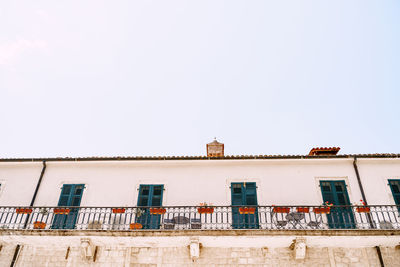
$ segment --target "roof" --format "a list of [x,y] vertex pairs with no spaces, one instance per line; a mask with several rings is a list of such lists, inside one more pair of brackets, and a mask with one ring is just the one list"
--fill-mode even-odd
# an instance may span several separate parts
[[219,157],[195,156],[149,156],[123,157],[119,156],[113,157],[71,157],[41,158],[0,158],[0,162],[26,162],[59,161],[142,161],[149,160],[147,161],[164,160],[241,160],[264,159],[324,159],[329,158],[329,159],[352,158],[400,158],[400,154],[381,153],[383,154],[358,154],[336,155],[319,155],[315,156],[305,155],[227,155]]

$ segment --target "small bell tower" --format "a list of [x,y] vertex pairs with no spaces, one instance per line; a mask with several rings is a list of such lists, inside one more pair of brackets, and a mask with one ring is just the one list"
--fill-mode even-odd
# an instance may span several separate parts
[[217,141],[215,137],[214,140],[214,141],[208,144],[207,145],[207,157],[223,157],[224,155],[224,144]]

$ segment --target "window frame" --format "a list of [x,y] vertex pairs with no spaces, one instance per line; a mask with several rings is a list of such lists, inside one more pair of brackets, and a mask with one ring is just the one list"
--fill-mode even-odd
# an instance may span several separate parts
[[[400,191],[399,193],[395,193],[393,190],[393,185],[392,187],[391,182],[398,182],[400,186],[400,179],[388,179],[388,183],[390,190],[392,194],[393,195],[391,195],[394,202],[394,204],[399,206],[400,204]],[[396,199],[395,195],[398,195],[398,201],[396,201]]]

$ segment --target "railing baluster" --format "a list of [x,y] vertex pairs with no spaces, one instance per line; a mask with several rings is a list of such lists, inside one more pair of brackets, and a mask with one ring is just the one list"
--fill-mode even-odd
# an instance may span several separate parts
[[212,212],[200,211],[198,206],[148,207],[113,208],[107,207],[0,207],[0,229],[58,229],[83,230],[87,229],[94,230],[139,230],[141,225],[143,229],[176,230],[213,230],[246,229],[308,230],[329,229],[380,229],[385,230],[400,229],[400,220],[399,216],[400,206],[390,205],[384,205],[376,206],[371,206],[251,206],[244,209],[240,206],[214,206]]

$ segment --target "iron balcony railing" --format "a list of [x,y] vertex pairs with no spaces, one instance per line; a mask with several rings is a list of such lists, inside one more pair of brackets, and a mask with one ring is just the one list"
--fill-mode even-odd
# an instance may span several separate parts
[[400,219],[399,214],[400,206],[390,205],[381,205],[379,206],[211,206],[207,207],[201,206],[135,207],[0,207],[0,229],[43,230],[54,230],[59,229],[109,231],[133,230],[137,231],[146,230],[229,230],[236,229],[291,230],[302,229],[306,230],[329,229],[400,229]]

